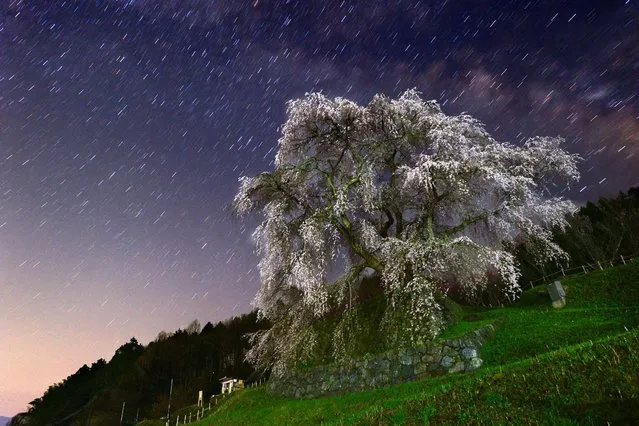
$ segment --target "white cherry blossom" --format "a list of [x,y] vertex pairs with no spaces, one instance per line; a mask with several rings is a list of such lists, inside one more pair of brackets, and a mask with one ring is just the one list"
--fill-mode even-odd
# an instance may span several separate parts
[[533,137],[521,146],[498,142],[489,135],[482,123],[468,115],[446,116],[436,102],[422,100],[419,93],[411,89],[395,100],[377,94],[366,107],[341,98],[331,100],[316,92],[288,103],[288,119],[283,126],[274,170],[251,177],[242,177],[234,205],[239,213],[262,211],[263,221],[254,234],[260,260],[261,286],[255,302],[261,314],[272,321],[273,329],[255,338],[255,346],[249,357],[258,362],[281,371],[301,349],[294,345],[310,345],[313,341],[308,324],[331,310],[348,308],[354,301],[353,287],[364,272],[372,270],[381,277],[390,311],[400,304],[411,313],[408,326],[415,341],[436,335],[442,324],[438,296],[450,288],[471,301],[496,286],[505,298],[513,301],[519,294],[519,272],[511,250],[524,243],[543,261],[560,261],[566,256],[551,239],[550,228],[567,226],[565,215],[575,209],[570,201],[552,195],[554,191],[578,180],[577,156],[561,149],[562,138]]

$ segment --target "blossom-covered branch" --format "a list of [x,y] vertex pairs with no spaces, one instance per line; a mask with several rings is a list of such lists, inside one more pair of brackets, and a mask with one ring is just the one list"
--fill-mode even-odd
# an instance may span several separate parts
[[[335,307],[352,305],[351,286],[364,274],[373,271],[380,276],[388,301],[410,300],[415,333],[434,335],[441,325],[437,295],[452,286],[470,298],[497,282],[505,296],[514,300],[519,291],[518,272],[511,250],[519,244],[534,245],[542,260],[561,259],[562,252],[551,240],[550,228],[566,226],[565,214],[575,209],[570,201],[552,196],[551,189],[578,181],[577,156],[561,149],[562,138],[535,137],[520,146],[495,141],[480,122],[466,114],[447,117],[436,102],[422,100],[419,93],[411,89],[395,100],[378,94],[366,107],[342,98],[331,100],[316,92],[288,103],[288,119],[283,127],[273,172],[243,178],[234,203],[238,212],[262,211],[264,220],[254,233],[260,258],[261,287],[255,301],[261,313],[268,318],[282,317],[282,311],[319,317]],[[335,292],[329,280],[329,270],[340,269],[339,282],[350,287],[348,292]],[[305,308],[292,310],[285,296],[294,288],[301,296],[294,301]]]

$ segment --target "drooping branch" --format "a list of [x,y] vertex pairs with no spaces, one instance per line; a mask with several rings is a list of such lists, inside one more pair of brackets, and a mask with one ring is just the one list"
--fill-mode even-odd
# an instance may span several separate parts
[[348,246],[350,246],[354,253],[358,255],[367,264],[365,265],[381,273],[383,270],[384,266],[378,257],[368,251],[354,232],[350,221],[345,224],[336,219],[332,222],[340,234],[346,241]]
[[445,237],[451,237],[460,232],[468,228],[474,224],[479,222],[484,221],[496,214],[498,210],[495,211],[485,212],[465,219],[459,224],[450,228],[447,228],[444,232]]
[[386,208],[384,208],[383,211],[387,218],[386,222],[382,225],[380,231],[380,235],[384,238],[388,237],[388,232],[394,223],[394,218],[391,212]]

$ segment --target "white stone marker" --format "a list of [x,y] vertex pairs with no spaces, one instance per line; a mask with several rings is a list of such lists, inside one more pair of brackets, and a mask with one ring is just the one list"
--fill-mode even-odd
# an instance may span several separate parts
[[559,280],[552,283],[547,285],[547,290],[551,299],[553,308],[563,308],[566,304],[565,292]]

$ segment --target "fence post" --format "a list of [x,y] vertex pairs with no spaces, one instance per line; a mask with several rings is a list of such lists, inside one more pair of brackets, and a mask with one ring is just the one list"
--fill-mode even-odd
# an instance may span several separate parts
[[564,269],[565,268],[561,267],[561,271],[563,276],[565,277],[566,276],[565,273]]
[[120,425],[122,425],[124,412],[125,410],[125,406],[126,402],[124,401],[122,405],[122,408],[120,421]]
[[625,266],[626,263],[623,255],[620,256],[623,263]]

